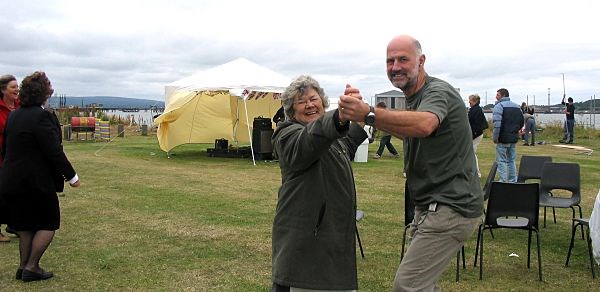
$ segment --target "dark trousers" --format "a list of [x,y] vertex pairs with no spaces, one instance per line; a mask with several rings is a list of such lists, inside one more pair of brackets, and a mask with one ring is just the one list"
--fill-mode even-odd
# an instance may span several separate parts
[[574,119],[567,119],[565,123],[564,134],[563,140],[567,142],[573,142],[574,140],[574,123],[575,125]]
[[379,147],[376,153],[380,156],[382,155],[385,147],[387,147],[388,151],[393,155],[398,155],[398,153],[396,149],[394,147],[391,142],[391,135],[385,135],[387,136],[382,136],[381,138]]
[[[536,128],[535,121],[533,118],[531,118],[527,120],[525,127],[524,139],[525,143],[528,143],[532,145],[535,145],[535,132]],[[529,137],[531,134],[531,143],[529,143]]]
[[288,292],[290,291],[290,287],[288,286],[284,286],[274,283],[273,284],[271,291],[272,292]]

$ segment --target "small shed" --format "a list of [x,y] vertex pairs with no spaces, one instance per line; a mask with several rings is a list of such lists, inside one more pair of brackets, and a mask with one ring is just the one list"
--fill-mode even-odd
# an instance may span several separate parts
[[382,101],[386,103],[388,109],[405,109],[406,107],[406,101],[405,94],[402,92],[398,90],[390,90],[392,91],[382,92],[384,93],[375,94],[375,105],[380,102]]

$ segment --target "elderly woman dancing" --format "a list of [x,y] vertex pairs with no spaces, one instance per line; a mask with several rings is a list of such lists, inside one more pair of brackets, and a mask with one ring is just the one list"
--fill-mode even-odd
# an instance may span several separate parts
[[282,176],[282,184],[278,193],[278,199],[272,232],[272,269],[273,291],[292,291],[296,288],[318,290],[340,290],[351,291],[357,289],[355,215],[356,211],[356,192],[351,163],[358,146],[367,138],[366,132],[357,124],[340,120],[338,110],[324,112],[329,103],[327,97],[317,81],[309,76],[300,76],[290,84],[282,95],[283,105],[286,117],[284,122],[279,123],[272,139],[274,154],[278,158]]

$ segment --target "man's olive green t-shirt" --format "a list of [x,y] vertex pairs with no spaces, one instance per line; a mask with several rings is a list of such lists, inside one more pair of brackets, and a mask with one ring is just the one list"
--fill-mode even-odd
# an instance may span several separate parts
[[477,171],[475,156],[472,145],[471,131],[469,126],[466,106],[456,89],[446,82],[435,77],[427,76],[424,87],[412,96],[407,98],[407,111],[431,112],[439,118],[439,128],[426,138],[406,138],[405,149],[407,181],[410,194],[416,206],[424,207],[434,202],[448,206],[463,216],[470,218],[481,216],[483,212],[483,196]]

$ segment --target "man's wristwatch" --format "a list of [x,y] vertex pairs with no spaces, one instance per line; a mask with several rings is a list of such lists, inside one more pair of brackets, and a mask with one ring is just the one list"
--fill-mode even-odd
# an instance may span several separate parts
[[375,122],[375,110],[373,106],[370,106],[370,112],[365,116],[364,120],[365,124],[370,126],[374,126]]

